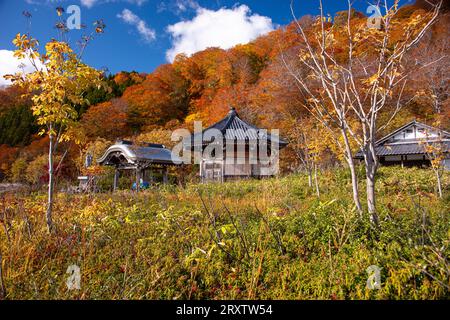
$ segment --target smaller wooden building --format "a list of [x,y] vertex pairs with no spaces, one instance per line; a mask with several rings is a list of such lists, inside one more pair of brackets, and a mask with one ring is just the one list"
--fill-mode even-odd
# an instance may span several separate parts
[[[397,129],[376,142],[376,154],[379,159],[381,165],[421,166],[430,166],[430,160],[425,151],[425,144],[440,144],[446,156],[443,166],[450,171],[450,160],[449,156],[450,148],[450,133],[427,125],[423,123],[414,120]],[[363,156],[360,151],[355,157],[356,159],[363,160]]]
[[[200,175],[202,182],[206,182],[213,181],[222,182],[230,180],[246,178],[260,178],[277,174],[279,150],[287,146],[288,143],[277,135],[270,134],[264,129],[258,128],[241,119],[235,108],[231,108],[227,116],[218,122],[199,133],[192,135],[185,147],[193,151],[201,154],[200,171]],[[218,133],[221,138],[217,138]],[[221,151],[219,156],[217,151]]]
[[162,174],[164,184],[168,183],[168,167],[173,166],[177,166],[181,164],[181,160],[172,155],[172,152],[163,145],[150,143],[144,146],[134,145],[131,141],[121,140],[107,149],[105,153],[97,162],[101,165],[111,166],[115,167],[114,190],[117,190],[119,177],[122,170],[131,170],[135,172],[136,178],[136,189],[138,192],[142,181],[146,181],[148,179],[152,180],[152,174],[157,171]]

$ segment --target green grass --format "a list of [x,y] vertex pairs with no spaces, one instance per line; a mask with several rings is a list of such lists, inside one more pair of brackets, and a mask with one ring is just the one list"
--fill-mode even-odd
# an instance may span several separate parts
[[[345,170],[329,171],[320,175],[322,196],[319,200],[303,175],[292,175],[283,178],[218,184],[189,185],[185,188],[170,186],[157,190],[149,190],[139,194],[123,191],[113,194],[77,195],[59,194],[55,206],[56,234],[50,236],[46,231],[44,217],[45,195],[9,196],[4,200],[8,229],[0,231],[0,249],[3,256],[3,277],[8,299],[445,299],[449,297],[449,193],[446,189],[444,200],[434,196],[434,180],[431,171],[415,169],[382,168],[377,184],[380,230],[372,229],[367,215],[360,220],[351,202],[349,178]],[[68,291],[66,270],[72,263],[81,267],[81,290]],[[368,275],[366,270],[371,264],[381,268],[381,290],[371,290],[366,287]]]

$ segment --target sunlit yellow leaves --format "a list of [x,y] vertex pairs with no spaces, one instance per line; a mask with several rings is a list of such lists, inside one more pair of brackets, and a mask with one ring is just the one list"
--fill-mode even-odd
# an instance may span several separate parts
[[[40,55],[38,51],[38,41],[25,35],[17,34],[13,42],[17,48],[14,54],[15,57],[22,59],[27,57],[34,62],[35,71],[31,73],[25,74],[19,73],[15,75],[8,75],[8,79],[14,81],[20,81],[20,84],[28,89],[30,93],[34,93],[31,99],[33,103],[32,108],[33,115],[37,116],[37,121],[38,125],[53,127],[48,124],[57,124],[67,128],[77,117],[77,113],[73,106],[83,101],[83,92],[93,86],[98,86],[102,84],[102,76],[100,72],[82,63],[67,43],[53,40],[49,42],[45,45],[45,55]],[[44,66],[42,70],[37,69],[38,61],[40,65]],[[46,134],[55,135],[56,133],[48,130]],[[43,134],[46,132],[43,128],[39,134]]]
[[311,55],[307,52],[302,52],[299,56],[300,60],[302,61],[306,61],[310,59],[311,57]]
[[18,59],[21,60],[25,58],[25,54],[24,51],[20,50],[16,50],[16,52],[15,50],[13,56]]
[[373,75],[366,79],[364,79],[363,78],[362,83],[367,85],[370,86],[371,86],[376,83],[379,79],[379,74],[377,73]]

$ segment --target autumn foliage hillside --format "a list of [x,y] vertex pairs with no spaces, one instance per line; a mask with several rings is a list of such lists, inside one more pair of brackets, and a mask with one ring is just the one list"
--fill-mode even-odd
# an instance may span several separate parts
[[[78,106],[79,120],[77,127],[73,130],[74,140],[59,152],[68,150],[67,165],[74,168],[80,167],[80,155],[100,141],[105,145],[118,138],[125,137],[141,140],[143,136],[152,142],[167,143],[169,130],[182,127],[191,129],[193,121],[202,120],[205,127],[222,118],[228,111],[230,106],[235,106],[243,118],[262,127],[281,129],[281,134],[290,140],[295,139],[295,128],[311,124],[310,117],[305,107],[308,103],[294,80],[287,72],[286,65],[294,65],[301,69],[298,62],[303,43],[294,22],[248,43],[226,50],[210,48],[190,56],[178,55],[173,63],[160,66],[150,74],[141,74],[134,72],[122,72],[108,77],[109,91],[93,89],[85,95],[86,103]],[[410,75],[401,100],[403,108],[399,115],[380,135],[415,118],[432,125],[438,119],[443,127],[449,128],[450,102],[448,95],[448,75],[450,71],[448,59],[449,14],[444,11],[438,21],[426,35],[424,40],[407,56],[407,66],[418,71]],[[21,168],[46,152],[42,138],[37,135],[38,129],[32,116],[28,112],[30,101],[22,97],[17,87],[10,87],[0,91],[0,177],[18,181],[25,181]],[[345,34],[347,11],[336,14],[333,21],[342,31],[342,35],[337,33],[335,49],[338,58],[345,59]],[[399,25],[425,13],[426,6],[419,4],[402,7],[397,15],[396,20]],[[289,170],[299,166],[293,149],[294,143],[284,153],[284,169]],[[306,16],[299,20],[311,38],[318,26],[314,17]],[[353,10],[351,20],[352,26],[365,26],[368,17]],[[365,63],[369,64],[372,56],[370,41],[361,46],[366,52]],[[330,149],[325,161],[329,163],[338,160]],[[403,34],[399,31],[393,33],[393,42],[401,40]],[[321,136],[318,141],[327,141],[327,137]],[[75,168],[68,179],[77,173]]]

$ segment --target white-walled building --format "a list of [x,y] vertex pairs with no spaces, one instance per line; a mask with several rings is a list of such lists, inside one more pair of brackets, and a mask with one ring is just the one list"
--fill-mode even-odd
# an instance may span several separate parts
[[[431,154],[426,154],[426,145],[433,145],[439,148],[445,155],[444,166],[450,171],[450,133],[427,125],[414,120],[389,134],[376,142],[376,153],[382,165],[422,166],[428,166],[430,163],[430,158]],[[354,158],[364,160],[360,151]]]

